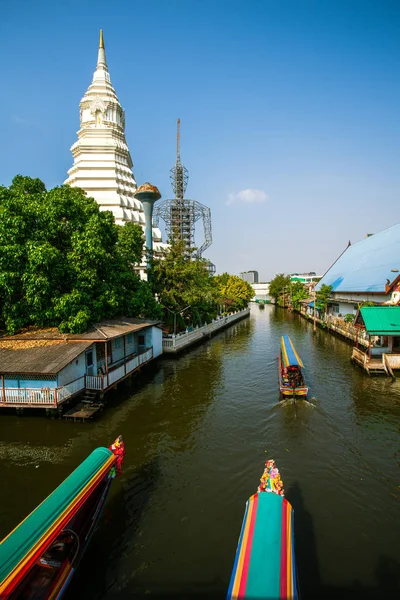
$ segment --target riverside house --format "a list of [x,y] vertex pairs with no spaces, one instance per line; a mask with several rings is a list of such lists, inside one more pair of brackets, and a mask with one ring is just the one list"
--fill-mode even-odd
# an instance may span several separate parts
[[335,316],[356,315],[360,305],[366,302],[371,302],[377,305],[383,304],[394,305],[399,304],[400,290],[400,223],[370,236],[352,245],[350,244],[324,275],[317,285],[316,290],[320,289],[323,284],[333,286],[328,305],[328,314]]
[[111,389],[142,366],[162,354],[162,332],[158,322],[135,318],[122,318],[102,322],[93,326],[85,334],[61,334],[56,328],[42,329],[33,329],[18,335],[0,338],[0,408],[21,408],[28,407],[52,409],[58,409],[67,401],[81,394],[86,390],[93,390],[101,394]]
[[352,359],[361,366],[370,374],[377,374],[381,373],[394,377],[393,370],[400,369],[400,306],[366,306],[360,308],[355,319],[355,328],[365,331],[368,336],[369,343],[366,351],[361,350],[357,345],[353,348]]

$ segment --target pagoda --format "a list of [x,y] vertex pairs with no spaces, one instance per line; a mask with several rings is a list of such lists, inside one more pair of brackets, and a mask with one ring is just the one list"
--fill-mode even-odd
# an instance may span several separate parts
[[[100,30],[100,39],[97,64],[91,83],[80,103],[80,128],[78,132],[78,139],[71,147],[74,162],[68,173],[68,177],[65,184],[81,188],[100,205],[100,210],[109,210],[113,212],[117,224],[124,224],[128,221],[138,223],[145,232],[145,218],[142,203],[134,196],[137,188],[132,170],[133,164],[125,136],[125,115],[111,82],[107,64],[102,30]],[[155,253],[165,245],[161,243],[161,231],[153,226],[153,246]]]

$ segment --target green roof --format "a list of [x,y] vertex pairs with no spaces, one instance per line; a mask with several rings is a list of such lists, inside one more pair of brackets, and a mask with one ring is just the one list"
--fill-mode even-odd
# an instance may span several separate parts
[[17,566],[20,562],[56,520],[68,507],[73,500],[112,455],[111,451],[104,447],[100,447],[93,451],[67,479],[51,494],[6,538],[0,544],[0,585]]
[[367,333],[373,335],[400,335],[400,306],[368,306],[364,307],[361,307],[360,310],[365,326]]

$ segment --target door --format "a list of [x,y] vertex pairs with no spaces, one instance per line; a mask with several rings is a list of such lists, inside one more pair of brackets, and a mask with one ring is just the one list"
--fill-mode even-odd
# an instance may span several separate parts
[[90,376],[93,376],[93,371],[94,367],[93,360],[93,350],[88,350],[86,353],[86,374]]

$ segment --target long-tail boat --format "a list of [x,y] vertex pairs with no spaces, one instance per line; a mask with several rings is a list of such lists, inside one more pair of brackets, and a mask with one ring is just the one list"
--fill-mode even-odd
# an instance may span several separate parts
[[113,479],[121,470],[124,454],[124,445],[120,435],[109,448],[101,447],[96,449],[24,520],[0,543],[0,600],[55,600],[61,598],[67,587],[88,544],[98,521]]
[[284,496],[283,486],[279,472],[273,460],[267,460],[257,493],[250,497],[247,502],[233,569],[226,600],[243,600],[247,599],[258,600],[294,600],[298,598],[298,594],[294,545],[294,513],[291,505]]
[[308,393],[308,388],[305,382],[302,370],[304,366],[294,346],[292,341],[288,335],[281,336],[281,346],[278,363],[279,388],[280,392],[283,397],[307,397]]

